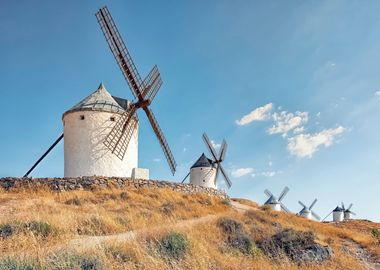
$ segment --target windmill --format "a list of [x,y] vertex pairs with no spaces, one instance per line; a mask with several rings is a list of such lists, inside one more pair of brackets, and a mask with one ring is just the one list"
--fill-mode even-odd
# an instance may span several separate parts
[[109,150],[121,159],[124,157],[125,151],[131,138],[133,130],[137,124],[136,110],[143,109],[146,114],[156,136],[164,153],[172,173],[174,175],[176,168],[176,162],[162,131],[159,126],[152,111],[149,107],[161,86],[162,82],[157,66],[154,66],[150,72],[143,81],[140,76],[136,67],[126,47],[106,6],[98,10],[96,15],[102,31],[111,50],[133,94],[137,101],[131,104],[120,119],[116,123],[106,138],[104,143]]
[[202,137],[210,154],[212,158],[210,159],[206,157],[204,153],[201,156],[194,164],[190,169],[190,171],[183,180],[182,184],[190,174],[190,184],[198,185],[206,187],[217,188],[217,182],[220,171],[223,177],[228,188],[232,187],[232,183],[224,169],[221,164],[225,158],[227,148],[227,144],[225,140],[223,140],[220,150],[218,155],[213,145],[205,132]]
[[321,219],[312,209],[316,203],[317,201],[317,199],[315,199],[308,208],[304,203],[303,204],[300,200],[298,203],[303,207],[301,211],[299,213],[300,216],[310,219],[312,219],[312,217],[319,221]]
[[134,172],[139,171],[146,175],[143,169],[137,168],[137,134],[138,124],[137,111],[141,108],[145,112],[164,153],[173,176],[177,167],[175,160],[163,133],[150,107],[162,84],[161,76],[158,69],[155,65],[143,81],[132,59],[107,8],[103,6],[96,14],[97,19],[111,51],[135,98],[135,102],[130,102],[124,99],[111,96],[102,83],[96,91],[69,110],[65,112],[62,118],[64,126],[64,132],[58,138],[23,177],[28,177],[33,170],[64,137],[65,141],[65,177],[100,175],[105,176],[134,176]]
[[342,207],[344,215],[344,220],[348,220],[352,219],[352,216],[355,215],[357,214],[353,212],[352,213],[351,209],[353,205],[352,202],[347,209],[345,209],[344,204],[342,201]]
[[278,211],[282,211],[290,213],[290,209],[289,211],[282,202],[282,201],[286,195],[288,193],[289,189],[288,187],[285,187],[278,197],[279,198],[275,197],[267,188],[264,192],[269,198],[268,199],[264,204],[265,205],[269,205],[273,210]]

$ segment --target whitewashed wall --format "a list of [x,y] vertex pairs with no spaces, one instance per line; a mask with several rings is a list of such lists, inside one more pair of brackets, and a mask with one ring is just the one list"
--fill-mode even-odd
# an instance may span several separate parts
[[[108,112],[100,111],[74,111],[64,115],[63,121],[64,127],[64,177],[95,176],[93,175],[112,177],[112,176],[123,177],[131,177],[132,169],[138,166],[138,127],[134,132],[123,160],[121,160],[108,149],[103,142],[106,136],[110,131],[120,115]],[[80,118],[82,114],[85,118],[83,121]],[[115,121],[110,120],[111,117],[115,117]]]
[[217,188],[215,182],[216,170],[215,168],[207,167],[196,167],[190,169],[190,183],[196,185],[212,188]]

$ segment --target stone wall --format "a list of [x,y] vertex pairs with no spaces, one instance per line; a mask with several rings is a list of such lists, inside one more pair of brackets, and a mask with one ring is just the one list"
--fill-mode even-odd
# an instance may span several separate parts
[[116,188],[136,189],[143,188],[148,188],[152,189],[161,188],[165,188],[184,193],[204,193],[212,196],[216,196],[227,199],[228,197],[224,191],[217,190],[212,188],[208,188],[190,184],[184,184],[166,181],[151,180],[114,177],[95,177],[63,178],[20,178],[10,177],[0,178],[0,187],[6,190],[23,187],[27,188],[46,187],[56,191],[65,191],[81,189],[87,190],[91,190],[99,188],[107,188],[111,187]]

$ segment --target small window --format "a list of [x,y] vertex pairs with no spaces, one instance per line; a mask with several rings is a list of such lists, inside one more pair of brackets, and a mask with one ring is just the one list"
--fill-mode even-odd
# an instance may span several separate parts
[[200,170],[203,170],[203,168],[200,168]]
[[110,117],[110,121],[115,121],[115,117]]
[[205,182],[204,178],[203,181],[204,182]]
[[84,120],[85,118],[85,116],[84,115],[80,115],[80,120]]

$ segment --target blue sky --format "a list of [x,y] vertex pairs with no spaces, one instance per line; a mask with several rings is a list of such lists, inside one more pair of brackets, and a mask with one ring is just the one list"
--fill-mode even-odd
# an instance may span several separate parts
[[[98,8],[107,4],[142,76],[146,75],[155,63],[159,67],[164,83],[153,104],[152,108],[167,138],[179,166],[175,177],[171,175],[160,147],[144,115],[140,115],[140,167],[150,168],[152,178],[180,181],[200,154],[207,151],[200,137],[205,130],[216,145],[224,138],[230,143],[224,165],[232,177],[233,185],[229,192],[231,196],[248,198],[262,203],[266,198],[263,192],[265,187],[278,194],[286,184],[291,189],[284,201],[290,210],[299,211],[298,199],[308,204],[317,196],[316,212],[324,216],[340,202],[354,203],[353,209],[359,217],[380,221],[380,214],[377,208],[380,202],[380,141],[379,137],[380,95],[380,17],[378,13],[380,1],[340,1],[32,1],[2,1],[0,12],[0,76],[2,99],[0,110],[1,131],[0,140],[0,176],[21,176],[62,132],[61,116],[63,112],[96,89],[101,80],[112,94],[131,99],[132,95],[107,46],[94,15]],[[33,176],[63,176],[63,147],[61,143],[35,171]]]

